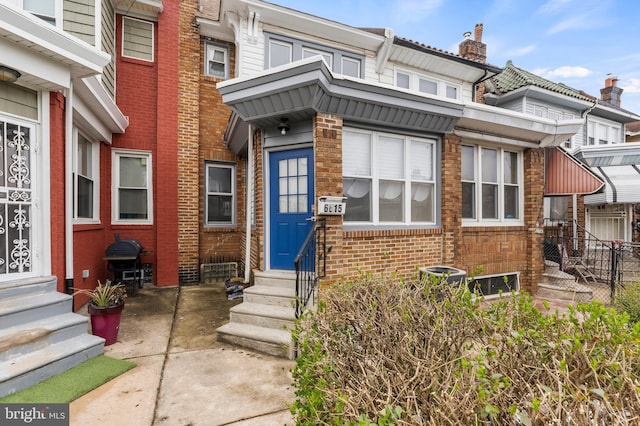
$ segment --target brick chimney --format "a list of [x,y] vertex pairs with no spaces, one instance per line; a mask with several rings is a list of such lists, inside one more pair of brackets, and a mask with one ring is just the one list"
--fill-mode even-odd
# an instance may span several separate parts
[[623,89],[617,86],[618,76],[608,76],[605,82],[605,87],[600,90],[601,96],[601,100],[610,104],[620,107],[621,101],[621,96]]
[[474,40],[470,40],[471,32],[464,33],[464,39],[459,46],[459,55],[465,58],[477,61],[482,63],[486,63],[486,44],[482,43],[483,24],[481,23],[475,25]]

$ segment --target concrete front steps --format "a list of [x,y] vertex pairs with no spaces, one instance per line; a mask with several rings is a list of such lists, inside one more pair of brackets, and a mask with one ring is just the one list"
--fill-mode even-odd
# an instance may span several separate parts
[[56,292],[56,277],[39,277],[0,283],[0,397],[16,392],[64,371],[103,353],[104,349],[104,339],[88,334],[88,318],[72,312],[72,296]]
[[558,264],[549,260],[545,260],[545,271],[543,274],[543,281],[537,285],[536,297],[565,300],[570,300],[576,302],[590,302],[593,298],[593,294],[592,289],[577,282],[576,277],[572,275],[560,270]]
[[291,334],[294,325],[295,311],[293,303],[295,299],[295,271],[255,271],[254,276],[255,284],[244,290],[243,303],[230,308],[230,322],[217,329],[219,340],[275,356],[291,359],[295,359],[295,350]]

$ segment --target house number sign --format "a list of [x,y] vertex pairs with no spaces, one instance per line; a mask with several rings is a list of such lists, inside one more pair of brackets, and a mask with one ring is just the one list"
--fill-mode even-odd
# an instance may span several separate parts
[[317,215],[344,215],[346,208],[346,197],[339,197],[323,196],[318,198],[318,208]]

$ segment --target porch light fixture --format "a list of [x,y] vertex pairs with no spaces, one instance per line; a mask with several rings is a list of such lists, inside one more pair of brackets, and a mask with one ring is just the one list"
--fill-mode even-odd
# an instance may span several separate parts
[[14,83],[21,75],[21,73],[16,70],[13,69],[2,65],[0,65],[0,81],[8,83]]
[[288,123],[288,119],[286,118],[281,118],[281,120],[277,128],[280,131],[281,135],[286,135],[287,131],[291,130],[290,129],[290,125]]

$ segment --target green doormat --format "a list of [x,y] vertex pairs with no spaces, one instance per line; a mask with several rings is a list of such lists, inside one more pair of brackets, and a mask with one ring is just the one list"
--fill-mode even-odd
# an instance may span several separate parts
[[115,359],[100,355],[62,373],[45,380],[35,385],[4,397],[0,399],[0,403],[68,403],[74,400],[136,366],[133,362]]

